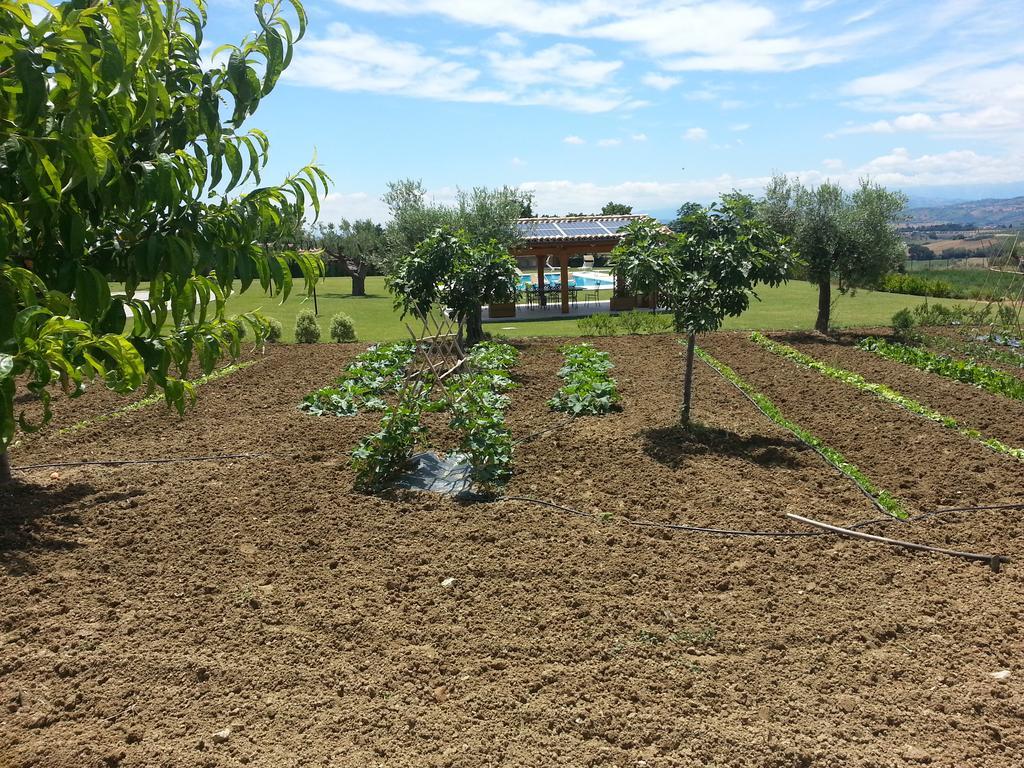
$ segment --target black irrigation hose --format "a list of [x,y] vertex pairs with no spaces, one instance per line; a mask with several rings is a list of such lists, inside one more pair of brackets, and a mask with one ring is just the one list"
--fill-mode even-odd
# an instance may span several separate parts
[[[724,536],[747,537],[804,538],[826,536],[835,534],[822,532],[758,531],[725,529],[639,520],[619,516],[618,520],[639,528],[655,528]],[[992,505],[974,507],[942,508],[923,513],[906,521],[900,521],[890,516],[862,521],[847,527],[852,531],[871,525],[897,522],[907,522],[947,513],[1024,508],[1024,503]],[[598,519],[599,515],[583,511],[545,500],[523,496],[503,496],[494,501],[518,501],[535,504],[563,511],[585,519]]]
[[265,458],[272,456],[268,454],[235,454],[211,456],[171,458],[140,460],[104,460],[58,463],[20,466],[11,468],[12,472],[92,466],[110,467],[136,465],[149,465],[221,461],[242,459]]
[[[886,514],[892,519],[901,522],[906,522],[889,514],[876,497],[871,494],[865,489],[850,475],[832,462],[820,449],[804,440],[800,435],[791,430],[786,430],[791,432],[802,444],[816,453],[839,474],[849,480],[872,504],[876,509]],[[706,361],[701,359],[707,366],[725,381],[733,387],[760,412],[774,424],[781,426],[745,391],[716,368]]]

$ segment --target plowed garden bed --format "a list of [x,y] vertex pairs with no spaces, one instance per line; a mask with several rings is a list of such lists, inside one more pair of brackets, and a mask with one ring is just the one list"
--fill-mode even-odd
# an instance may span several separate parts
[[[1024,761],[1024,574],[1021,512],[964,513],[874,526],[871,531],[1016,558],[1001,574],[976,564],[836,538],[726,538],[628,526],[622,518],[763,531],[803,531],[783,517],[789,511],[844,525],[879,516],[864,495],[702,364],[697,370],[695,418],[708,426],[694,439],[678,430],[682,348],[669,336],[595,341],[611,354],[625,406],[621,413],[567,422],[544,405],[558,386],[558,341],[525,342],[508,419],[520,444],[509,494],[553,501],[599,516],[585,519],[520,500],[474,505],[416,493],[374,498],[353,493],[347,453],[379,423],[379,414],[317,419],[296,410],[301,396],[332,379],[360,347],[328,346],[279,348],[257,365],[203,387],[198,405],[183,422],[153,407],[64,434],[26,440],[12,455],[14,466],[84,460],[246,454],[249,458],[218,462],[53,469],[22,473],[20,485],[0,492],[0,766],[489,766],[1015,766]],[[1021,501],[1022,464],[758,349],[740,334],[707,339],[707,348],[912,508]]]

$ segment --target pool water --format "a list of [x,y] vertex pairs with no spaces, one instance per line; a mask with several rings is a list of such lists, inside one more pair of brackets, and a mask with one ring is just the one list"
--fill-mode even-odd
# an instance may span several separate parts
[[[589,273],[585,274],[577,273],[570,273],[570,283],[575,285],[577,288],[600,289],[610,289],[614,286],[614,282],[613,278],[595,273]],[[560,275],[556,273],[546,273],[545,280],[548,285],[557,285],[560,281]],[[528,275],[521,275],[520,280],[521,287],[524,287],[534,282],[534,278]]]

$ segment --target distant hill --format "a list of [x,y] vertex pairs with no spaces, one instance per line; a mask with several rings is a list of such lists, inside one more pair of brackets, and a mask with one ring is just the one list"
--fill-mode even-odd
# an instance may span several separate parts
[[955,202],[909,208],[910,222],[915,225],[924,225],[948,223],[970,224],[989,227],[1001,227],[1024,226],[1024,196],[1005,199],[986,199],[962,202]]

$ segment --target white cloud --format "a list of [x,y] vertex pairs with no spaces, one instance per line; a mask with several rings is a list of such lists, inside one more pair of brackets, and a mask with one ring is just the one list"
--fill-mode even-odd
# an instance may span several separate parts
[[699,127],[692,127],[684,131],[683,138],[688,141],[702,141],[707,139],[708,133],[706,129]]
[[[789,170],[788,175],[799,177],[806,184],[814,185],[830,180],[851,189],[865,176],[888,187],[906,189],[964,184],[965,180],[979,184],[994,184],[1020,181],[1024,176],[1024,153],[1006,156],[986,155],[962,150],[930,155],[912,155],[906,149],[899,148],[846,171],[841,161],[824,160],[822,169]],[[625,181],[613,184],[601,184],[563,180],[541,180],[524,183],[521,187],[535,192],[538,208],[552,211],[597,210],[609,199],[629,201],[637,212],[675,208],[684,200],[710,200],[734,189],[760,194],[770,179],[769,175],[742,177],[725,174],[720,176],[688,181]]]
[[[842,35],[811,33],[803,37],[784,33],[796,27],[783,21],[763,0],[704,0],[700,2],[675,3],[662,0],[564,0],[556,3],[539,0],[505,0],[489,3],[466,0],[334,0],[340,4],[357,10],[398,15],[438,15],[463,24],[543,35],[559,34],[564,37],[602,39],[635,46],[671,70],[787,71],[843,60],[854,47],[880,32],[875,29]],[[808,0],[819,5],[825,0]]]
[[866,20],[876,15],[881,10],[881,6],[874,6],[855,13],[851,15],[844,20],[844,24],[849,25],[858,23]]
[[[924,187],[959,185],[967,181],[973,184],[994,184],[1018,182],[1024,177],[1024,152],[1005,155],[986,155],[966,149],[935,154],[912,155],[906,148],[896,148],[857,167],[849,168],[840,159],[825,159],[819,169],[792,169],[782,172],[798,177],[806,184],[817,185],[828,179],[852,189],[865,176],[891,188],[910,189]],[[597,210],[610,199],[625,201],[634,205],[637,212],[673,209],[686,200],[708,201],[735,189],[759,195],[770,179],[770,175],[746,176],[722,175],[686,181],[644,181],[628,180],[611,184],[566,180],[537,180],[524,183],[519,187],[534,191],[538,209],[548,211]],[[352,192],[328,194],[323,201],[322,220],[327,221],[362,218],[386,221],[388,213],[378,194]],[[445,187],[429,190],[428,198],[450,204],[455,198],[455,190]]]
[[642,106],[624,91],[610,86],[607,80],[622,64],[594,59],[589,49],[577,45],[559,44],[529,55],[514,51],[506,53],[490,51],[485,58],[494,81],[493,85],[482,85],[482,68],[461,61],[441,58],[427,53],[419,46],[405,42],[389,40],[368,32],[359,32],[344,23],[329,24],[326,37],[304,41],[284,75],[286,80],[297,85],[320,87],[340,91],[361,91],[451,101],[521,105],[542,105],[573,111],[596,113]]
[[605,138],[607,139],[602,139],[597,142],[597,146],[604,148],[618,147],[622,143],[621,139],[615,138]]
[[574,145],[582,145],[586,143],[586,140],[578,136],[574,135],[570,135],[565,137],[562,141],[567,144]]
[[657,90],[668,90],[681,82],[681,78],[673,76],[652,72],[642,75],[641,81],[643,84]]
[[321,200],[321,209],[320,220],[324,222],[338,222],[344,218],[350,220],[369,218],[379,222],[389,217],[388,207],[382,202],[381,195],[373,195],[363,192],[341,193],[332,191]]
[[644,133],[637,133],[631,135],[632,141],[637,142],[644,142],[648,141],[648,136]]
[[527,165],[527,162],[518,157],[514,157],[510,160],[510,164],[517,167],[521,167]]
[[516,36],[504,31],[497,33],[494,37],[494,42],[498,45],[506,47],[515,48],[522,46],[522,41]]
[[622,61],[601,61],[593,58],[593,52],[586,47],[564,43],[551,46],[532,54],[491,52],[487,55],[493,72],[498,79],[515,87],[523,87],[546,83],[558,83],[573,87],[592,88],[606,83],[614,72],[622,67]]
[[741,132],[749,130],[751,128],[751,124],[747,123],[738,123],[730,126],[730,130],[737,132]]
[[901,132],[918,133],[932,133],[950,135],[975,136],[987,133],[996,133],[1009,132],[1015,136],[1024,121],[1024,111],[1000,105],[995,105],[973,112],[950,112],[932,115],[919,112],[876,121],[870,123],[845,127],[833,133],[830,137],[852,134],[889,134]]
[[340,91],[364,91],[463,101],[505,101],[506,96],[498,91],[474,88],[480,71],[457,62],[443,60],[426,54],[416,45],[386,40],[374,34],[357,32],[345,24],[333,24],[328,27],[328,38],[305,40],[283,77],[298,85],[318,86]]
[[813,12],[827,7],[834,4],[837,0],[804,0],[801,4],[801,10],[805,12]]

